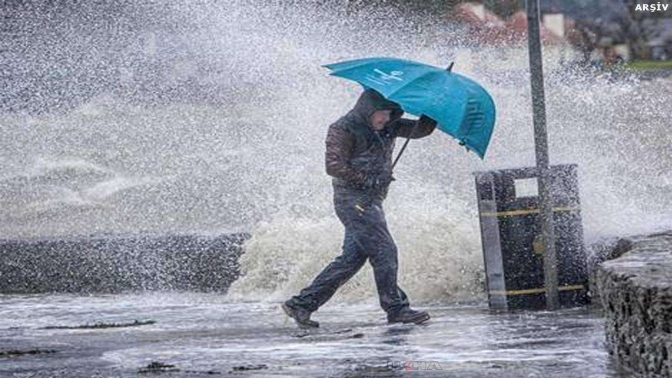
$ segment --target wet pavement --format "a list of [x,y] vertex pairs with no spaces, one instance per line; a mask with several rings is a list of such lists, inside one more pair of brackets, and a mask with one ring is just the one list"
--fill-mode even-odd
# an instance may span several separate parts
[[84,296],[62,295],[0,296],[0,377],[138,377],[157,374],[163,377],[241,376],[248,377],[591,377],[620,377],[604,347],[604,323],[599,314],[588,308],[566,309],[556,312],[524,312],[500,314],[490,313],[485,303],[427,307],[434,318],[424,325],[387,325],[382,311],[373,304],[353,304],[329,303],[313,316],[321,323],[321,329],[308,331],[298,329],[288,320],[275,303],[256,302],[250,303],[228,302],[223,295],[186,293],[150,293],[146,294]]

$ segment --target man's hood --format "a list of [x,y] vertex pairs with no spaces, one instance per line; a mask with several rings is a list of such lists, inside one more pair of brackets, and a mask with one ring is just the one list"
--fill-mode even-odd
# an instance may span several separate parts
[[[370,117],[376,110],[390,110],[392,111],[389,124],[398,119],[402,116],[404,112],[401,108],[399,104],[388,100],[378,92],[372,89],[366,89],[360,96],[354,108],[350,111],[350,115],[355,118],[355,120],[359,127],[358,128],[365,126],[371,128]],[[361,132],[366,130],[357,130]]]

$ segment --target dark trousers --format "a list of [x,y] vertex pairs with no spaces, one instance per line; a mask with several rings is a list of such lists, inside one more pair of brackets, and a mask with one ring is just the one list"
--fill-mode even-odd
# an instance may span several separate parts
[[333,296],[336,290],[356,274],[368,259],[372,266],[373,270],[381,307],[388,313],[394,313],[409,305],[407,295],[397,286],[397,272],[398,268],[397,249],[393,239],[388,230],[382,205],[382,198],[375,199],[360,191],[336,191],[334,198],[335,212],[345,228],[345,234],[343,246],[343,253],[327,266],[314,280],[311,285],[305,288],[296,296],[291,299],[295,305],[312,312],[316,310]]

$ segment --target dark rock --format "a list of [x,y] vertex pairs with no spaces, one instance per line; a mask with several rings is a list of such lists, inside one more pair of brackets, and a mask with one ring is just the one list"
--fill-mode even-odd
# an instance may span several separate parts
[[134,327],[146,325],[151,325],[157,322],[152,320],[144,321],[140,321],[136,320],[131,323],[104,323],[88,324],[77,326],[47,326],[42,329],[96,329],[119,328]]
[[54,350],[47,350],[33,349],[31,350],[16,350],[4,351],[0,351],[0,358],[5,357],[14,357],[27,355],[50,354],[56,353],[56,351]]
[[268,366],[264,364],[260,364],[258,365],[253,365],[235,366],[233,367],[233,371],[244,371],[261,370],[266,369],[269,367]]
[[161,362],[152,362],[145,367],[138,370],[138,374],[153,373],[176,372],[180,371],[175,365],[165,364]]

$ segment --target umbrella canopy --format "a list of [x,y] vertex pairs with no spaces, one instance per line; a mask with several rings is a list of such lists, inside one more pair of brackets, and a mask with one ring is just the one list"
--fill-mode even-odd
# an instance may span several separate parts
[[331,75],[353,80],[366,88],[374,89],[391,101],[398,103],[404,111],[418,116],[425,115],[437,121],[439,129],[459,140],[465,146],[483,158],[491,137],[495,121],[495,105],[490,95],[476,82],[468,78],[441,68],[408,60],[392,58],[365,58],[324,65],[328,69],[332,70]]

